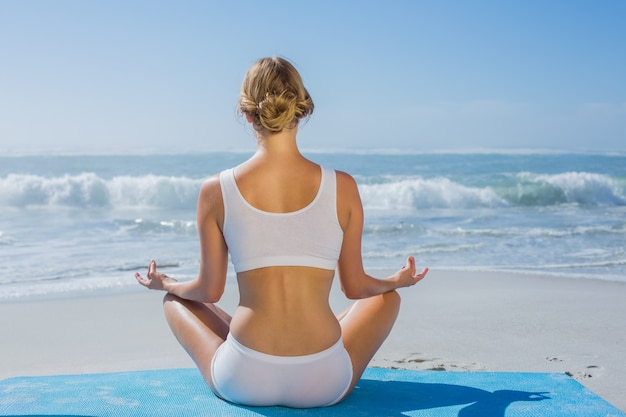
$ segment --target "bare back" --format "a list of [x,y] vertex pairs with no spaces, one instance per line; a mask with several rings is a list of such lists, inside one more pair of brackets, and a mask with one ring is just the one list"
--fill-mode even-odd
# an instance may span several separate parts
[[[341,335],[340,326],[328,302],[334,271],[317,268],[297,266],[272,266],[241,272],[237,275],[240,294],[240,303],[233,315],[230,330],[242,344],[258,351],[283,356],[296,356],[318,352],[334,344]],[[235,177],[238,189],[248,203],[259,210],[272,213],[286,213],[298,211],[311,203],[319,191],[321,180],[321,171],[319,166],[303,158],[292,160],[283,160],[275,164],[253,159],[235,168]]]

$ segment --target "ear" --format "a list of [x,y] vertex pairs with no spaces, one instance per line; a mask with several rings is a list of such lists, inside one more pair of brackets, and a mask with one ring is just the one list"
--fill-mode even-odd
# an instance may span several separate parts
[[246,112],[245,115],[247,122],[253,124],[253,118],[251,114]]

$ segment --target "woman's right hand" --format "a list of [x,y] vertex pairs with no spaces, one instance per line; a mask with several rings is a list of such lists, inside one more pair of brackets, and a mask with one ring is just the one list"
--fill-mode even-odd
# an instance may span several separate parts
[[409,256],[407,259],[406,264],[398,271],[394,274],[393,278],[397,283],[399,288],[404,287],[408,287],[414,285],[418,282],[425,277],[428,272],[428,268],[423,268],[423,270],[418,274],[416,270],[415,260],[413,256]]
[[153,259],[149,264],[148,269],[147,278],[142,277],[139,273],[135,273],[135,277],[140,285],[150,289],[167,291],[165,287],[167,282],[176,282],[175,279],[170,277],[163,273],[157,272],[157,267],[156,263]]

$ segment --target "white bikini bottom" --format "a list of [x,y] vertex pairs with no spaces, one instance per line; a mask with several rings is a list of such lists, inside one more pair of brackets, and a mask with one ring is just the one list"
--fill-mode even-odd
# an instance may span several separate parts
[[216,394],[223,399],[238,404],[253,406],[273,406],[278,405],[297,408],[306,408],[327,406],[335,404],[343,399],[350,387],[353,374],[352,364],[341,338],[332,346],[324,351],[302,356],[277,356],[259,352],[244,346],[229,333],[226,341],[219,347],[214,356],[212,364],[212,378]]

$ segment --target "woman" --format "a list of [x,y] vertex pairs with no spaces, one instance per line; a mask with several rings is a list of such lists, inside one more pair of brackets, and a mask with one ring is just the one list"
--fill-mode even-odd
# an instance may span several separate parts
[[[201,256],[199,276],[192,281],[180,282],[159,272],[154,261],[150,263],[146,279],[137,273],[138,283],[149,288],[166,291],[164,311],[173,333],[195,362],[210,388],[221,398],[236,403],[254,406],[318,407],[336,404],[351,392],[373,356],[390,332],[399,310],[400,299],[396,289],[413,285],[426,276],[427,268],[417,274],[414,258],[410,256],[401,269],[387,279],[376,279],[364,273],[361,251],[363,211],[356,183],[348,174],[321,167],[301,156],[296,143],[299,121],[313,113],[314,105],[296,69],[283,58],[264,58],[255,63],[247,72],[241,88],[239,110],[253,127],[257,142],[257,152],[247,161],[207,180],[200,190],[197,211]],[[237,274],[240,302],[232,317],[215,305],[224,292],[229,252]],[[338,272],[342,290],[349,299],[360,299],[338,318],[331,310],[328,299],[336,268]]]

